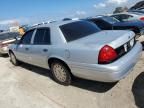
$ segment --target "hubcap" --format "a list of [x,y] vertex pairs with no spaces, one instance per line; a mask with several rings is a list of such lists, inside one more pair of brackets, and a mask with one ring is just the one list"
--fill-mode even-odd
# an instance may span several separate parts
[[61,65],[57,64],[55,64],[53,68],[53,71],[56,77],[59,81],[64,82],[66,81],[66,74],[65,70]]
[[9,54],[11,55],[11,61],[15,64],[16,64],[16,60],[14,55],[13,54]]

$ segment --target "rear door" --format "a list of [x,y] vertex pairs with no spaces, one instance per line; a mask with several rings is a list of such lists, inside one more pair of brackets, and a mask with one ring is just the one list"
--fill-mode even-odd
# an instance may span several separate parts
[[48,68],[48,58],[50,53],[51,47],[50,31],[50,29],[48,28],[38,28],[36,31],[36,33],[33,40],[32,45],[31,56],[32,54],[32,60],[33,64],[37,64],[35,65],[43,67],[45,68]]
[[30,53],[31,49],[31,44],[32,38],[34,34],[34,30],[31,30],[29,31],[24,35],[20,41],[20,42],[17,46],[16,51],[16,55],[18,59],[24,62],[29,63],[30,63],[31,59]]

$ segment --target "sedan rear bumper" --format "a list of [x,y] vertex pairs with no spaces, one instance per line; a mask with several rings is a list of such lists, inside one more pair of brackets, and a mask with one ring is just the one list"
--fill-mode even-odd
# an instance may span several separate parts
[[75,65],[71,65],[72,70],[71,68],[73,74],[78,77],[91,80],[106,82],[115,82],[120,80],[125,77],[132,71],[134,66],[135,66],[139,59],[141,55],[142,51],[142,46],[138,41],[131,51],[116,61],[110,64],[105,65],[93,64],[77,64],[77,66]]
[[8,46],[5,47],[1,48],[0,49],[0,54],[8,54]]

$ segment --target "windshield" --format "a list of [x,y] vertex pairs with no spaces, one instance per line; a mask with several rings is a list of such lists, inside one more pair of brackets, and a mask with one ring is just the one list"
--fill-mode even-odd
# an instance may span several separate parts
[[119,22],[121,22],[115,18],[111,17],[102,17],[103,20],[111,24],[113,24]]
[[94,24],[90,22],[86,21],[76,21],[78,22],[74,22],[70,23],[60,26],[60,28],[65,37],[67,41],[68,42],[73,41],[78,39],[83,38],[90,35],[100,31],[100,28],[99,28]]
[[6,33],[1,33],[0,36],[0,41],[3,40],[12,39],[16,37],[19,37],[19,34],[14,32],[10,32]]
[[132,11],[134,12],[129,12],[136,15],[143,15],[144,13],[143,11]]

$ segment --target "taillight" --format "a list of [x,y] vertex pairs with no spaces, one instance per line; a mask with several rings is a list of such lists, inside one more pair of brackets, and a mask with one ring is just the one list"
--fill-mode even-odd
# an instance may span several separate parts
[[0,46],[2,48],[8,46],[8,44],[1,43]]
[[116,51],[111,47],[107,45],[105,45],[100,51],[98,59],[98,63],[101,64],[108,64],[112,62],[117,59],[118,55]]
[[144,17],[141,17],[140,20],[144,21]]

